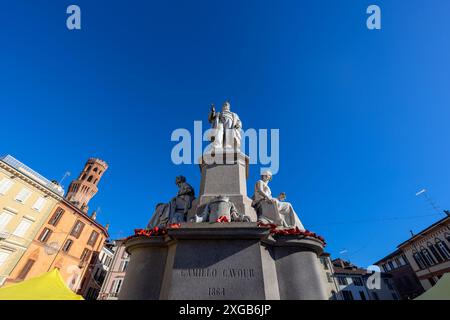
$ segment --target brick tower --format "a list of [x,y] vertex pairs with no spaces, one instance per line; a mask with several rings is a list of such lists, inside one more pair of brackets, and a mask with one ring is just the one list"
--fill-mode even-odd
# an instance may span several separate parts
[[83,170],[80,174],[77,180],[73,180],[70,185],[67,192],[66,199],[85,212],[89,211],[88,210],[88,204],[92,197],[97,193],[98,189],[98,184],[105,171],[109,168],[105,161],[95,158],[90,158],[85,165]]

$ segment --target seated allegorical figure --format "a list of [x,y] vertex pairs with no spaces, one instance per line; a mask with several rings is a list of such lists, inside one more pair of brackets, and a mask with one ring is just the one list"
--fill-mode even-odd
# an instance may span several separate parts
[[261,176],[261,180],[256,182],[252,205],[258,213],[258,222],[274,224],[280,227],[287,228],[292,228],[297,227],[303,232],[305,229],[290,203],[284,201],[286,197],[285,193],[281,193],[278,198],[273,198],[271,191],[268,185],[269,182],[272,178],[272,173],[269,171],[264,171]]
[[166,226],[174,223],[178,223],[186,221],[186,217],[187,213],[191,207],[192,202],[195,198],[195,192],[192,186],[191,186],[186,182],[186,178],[183,176],[177,176],[176,179],[176,184],[179,189],[177,195],[168,203],[159,203],[156,207],[155,211],[147,227],[147,228],[151,229],[155,227],[166,227]]

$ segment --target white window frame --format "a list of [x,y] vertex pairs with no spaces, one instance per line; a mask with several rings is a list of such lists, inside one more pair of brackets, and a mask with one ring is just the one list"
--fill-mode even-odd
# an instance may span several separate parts
[[442,242],[443,241],[437,241],[436,244],[446,256],[445,258],[450,259],[450,253],[447,248]]
[[2,225],[0,225],[0,231],[5,231],[7,227],[11,221],[14,216],[14,214],[7,211],[2,211],[0,214],[0,218],[4,216],[9,218],[6,223],[5,223]]
[[5,195],[7,193],[14,183],[14,182],[7,178],[3,178],[0,182],[0,193],[1,195]]
[[44,207],[46,206],[47,202],[47,200],[43,197],[39,197],[36,201],[32,207],[32,209],[37,210],[35,211],[41,212]]
[[[6,262],[13,252],[4,250],[0,250],[0,262],[0,267]],[[1,258],[2,257],[1,253],[2,255],[3,253],[3,258]]]
[[[24,187],[25,188],[22,188],[16,196],[15,199],[18,202],[24,204],[28,199],[31,196],[32,192],[32,191]],[[18,197],[23,194],[21,193],[25,193],[26,194],[24,198]]]
[[[26,218],[22,218],[22,219],[12,234],[18,237],[23,237],[27,232],[29,230],[33,223],[34,222]],[[22,226],[26,223],[28,225],[24,230]],[[23,230],[20,230],[21,226]]]

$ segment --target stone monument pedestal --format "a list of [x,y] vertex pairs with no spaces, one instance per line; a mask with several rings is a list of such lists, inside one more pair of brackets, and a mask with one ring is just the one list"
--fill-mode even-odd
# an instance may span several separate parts
[[227,149],[219,149],[203,154],[200,160],[201,179],[200,190],[198,198],[193,202],[192,207],[187,216],[187,222],[194,216],[202,211],[208,202],[219,196],[227,196],[234,204],[239,213],[247,215],[253,223],[257,221],[257,217],[255,209],[251,206],[252,201],[247,195],[247,186],[246,181],[248,177],[249,163],[249,158],[241,152]]
[[173,299],[178,300],[285,299],[327,299],[324,279],[321,275],[319,257],[323,249],[323,243],[315,238],[300,236],[271,236],[268,228],[260,228],[254,223],[183,223],[180,228],[168,229],[168,235],[161,237],[149,237],[143,236],[133,237],[126,241],[125,245],[131,256],[128,268],[120,294],[118,299],[160,300]]

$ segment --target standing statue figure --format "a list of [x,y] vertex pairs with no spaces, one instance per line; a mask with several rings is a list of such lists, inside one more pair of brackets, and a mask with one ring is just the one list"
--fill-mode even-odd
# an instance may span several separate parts
[[272,223],[280,227],[287,228],[292,228],[297,227],[303,232],[305,229],[290,203],[284,201],[286,197],[285,193],[281,193],[278,198],[273,198],[268,183],[272,178],[272,173],[269,171],[264,171],[261,176],[261,180],[256,182],[252,205],[258,213],[258,221],[265,223]]
[[213,135],[214,139],[212,146],[216,148],[234,149],[234,145],[239,151],[241,143],[241,132],[242,124],[237,114],[230,111],[230,104],[228,100],[223,104],[221,112],[216,112],[214,104],[211,107],[208,119],[211,124],[214,131]]
[[192,202],[195,198],[195,192],[192,186],[191,186],[186,182],[186,178],[183,176],[177,176],[176,179],[176,184],[179,189],[177,195],[170,202],[165,204],[161,203],[157,205],[154,213],[147,227],[150,229],[156,227],[165,227],[173,223],[178,223],[186,221],[186,217],[187,213],[191,207]]

